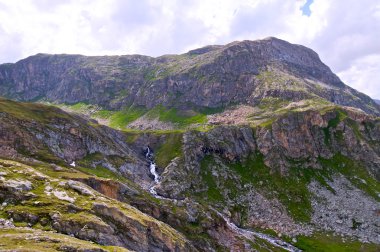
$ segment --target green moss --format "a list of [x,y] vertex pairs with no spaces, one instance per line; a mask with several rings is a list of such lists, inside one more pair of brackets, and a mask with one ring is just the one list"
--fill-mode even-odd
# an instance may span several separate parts
[[92,117],[96,119],[96,118],[107,119],[111,117],[115,112],[116,111],[104,110],[98,110],[100,111],[96,111],[93,115],[92,113]]
[[348,179],[357,187],[365,192],[370,196],[376,199],[376,200],[380,200],[379,194],[380,190],[380,184],[374,177],[370,175],[368,171],[363,164],[360,163],[338,153],[333,158],[329,159],[319,158],[320,161],[324,169],[328,171],[331,174],[339,173],[344,175]]
[[273,172],[264,164],[263,157],[260,153],[257,153],[252,156],[244,163],[238,163],[230,166],[241,176],[242,181],[245,183],[252,183],[255,187],[260,189],[269,197],[275,197],[279,199],[281,203],[285,205],[286,208],[294,219],[303,222],[308,222],[310,219],[311,209],[312,211],[309,192],[307,188],[308,183],[313,179],[319,176],[311,169],[306,169],[294,167],[290,169],[289,174],[283,175],[278,172]]
[[68,119],[72,116],[53,106],[48,106],[40,104],[30,103],[17,102],[0,98],[0,112],[4,113],[9,114],[14,117],[22,120],[33,121],[37,121],[41,123],[46,123],[52,120],[63,119]]
[[356,138],[359,139],[363,139],[363,137],[361,133],[360,132],[358,123],[350,118],[347,118],[346,121],[349,126],[350,126],[353,131]]
[[[347,118],[347,116],[346,112],[338,108],[339,109],[335,109],[335,118],[329,120],[328,125],[327,127],[322,129],[324,133],[325,138],[324,139],[325,144],[328,145],[330,144],[331,138],[331,130],[329,129],[335,129],[341,121],[342,121]],[[338,135],[338,140],[342,138],[342,135],[340,138]]]
[[163,168],[167,166],[173,158],[178,157],[182,157],[183,153],[182,152],[182,133],[167,133],[169,134],[165,134],[165,141],[162,145],[158,147],[155,153],[155,159],[156,163],[159,167],[163,167]]
[[89,109],[89,108],[91,105],[81,102],[70,106],[71,109],[75,111],[81,111]]
[[116,252],[117,251],[130,251],[121,247],[107,246],[101,246],[88,241],[80,240],[67,235],[60,234],[38,230],[31,230],[15,228],[11,229],[0,229],[0,244],[1,250],[8,251],[35,251],[44,252],[63,251],[92,250],[90,251],[103,249],[103,250]]
[[214,162],[214,160],[212,156],[206,156],[201,162],[201,173],[202,181],[206,182],[207,188],[207,198],[212,201],[214,202],[218,202],[219,203],[224,202],[224,198],[220,192],[220,188],[219,190],[218,188],[211,170],[209,168]]
[[271,129],[272,127],[273,122],[276,121],[276,118],[270,118],[265,121],[259,124],[259,128],[260,127],[268,129]]
[[319,234],[315,234],[310,237],[302,236],[298,236],[296,246],[304,251],[321,252],[355,252],[359,251],[374,252],[380,250],[380,246],[373,244],[361,243],[358,241],[353,241],[349,240],[345,241],[340,237],[332,236],[334,235]]
[[280,108],[284,107],[290,103],[290,101],[279,98],[269,97],[265,97],[267,98],[263,98],[258,105],[259,108],[265,110],[276,110]]
[[114,172],[100,165],[95,165],[97,166],[93,167],[95,162],[102,160],[106,157],[108,161],[112,163],[112,159],[113,160],[117,163],[121,161],[122,162],[125,160],[120,160],[120,158],[116,156],[112,156],[104,157],[102,154],[98,153],[88,154],[84,159],[78,161],[76,169],[81,171],[82,172],[100,177],[106,178],[110,178],[115,180],[119,180],[123,178],[122,177]]
[[97,176],[97,177],[106,178],[117,180],[122,180],[122,178],[121,176],[116,174],[108,169],[98,165],[97,167],[91,168],[83,167],[79,166],[77,169],[85,173]]
[[159,105],[154,108],[147,113],[147,116],[151,118],[159,118],[160,121],[169,122],[171,122],[179,125],[180,126],[187,126],[187,125],[199,123],[199,124],[206,123],[207,121],[207,116],[204,114],[200,113],[190,110],[185,111],[177,110],[176,108],[172,108],[168,109],[161,105]]
[[113,113],[108,119],[109,119],[109,126],[115,128],[123,129],[130,123],[134,121],[143,115],[146,111],[145,109],[141,108],[132,107],[127,109]]
[[135,142],[139,137],[140,136],[139,132],[127,131],[125,131],[126,141],[127,143],[131,144]]

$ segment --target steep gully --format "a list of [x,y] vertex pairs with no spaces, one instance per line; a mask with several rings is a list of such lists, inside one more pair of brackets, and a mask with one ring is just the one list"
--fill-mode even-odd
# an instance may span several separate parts
[[[282,240],[269,235],[258,232],[253,231],[240,228],[233,223],[229,218],[210,206],[211,211],[212,210],[225,221],[228,227],[234,232],[244,237],[249,240],[251,240],[255,238],[259,238],[264,240],[277,247],[279,247],[285,250],[293,252],[297,252],[302,251],[294,246]],[[156,198],[164,200],[173,201],[179,201],[176,199],[174,199],[163,197],[157,194],[157,192],[155,188],[160,181],[160,177],[156,170],[156,165],[154,161],[154,155],[150,147],[148,145],[144,153],[146,158],[149,162],[149,166],[150,172],[154,178],[154,184],[149,188],[149,192]]]

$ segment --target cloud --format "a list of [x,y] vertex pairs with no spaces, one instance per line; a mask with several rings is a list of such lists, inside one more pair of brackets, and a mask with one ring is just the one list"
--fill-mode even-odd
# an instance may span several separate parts
[[273,36],[310,47],[320,54],[321,59],[335,71],[347,84],[376,98],[380,98],[378,89],[379,71],[380,37],[380,4],[375,0],[356,1],[302,0],[291,1],[269,0],[210,0],[206,1],[196,0],[142,0],[138,1],[126,0],[70,0],[66,1],[50,0],[0,0],[0,62],[14,62],[27,56],[41,52],[50,53],[78,53],[88,55],[123,54],[132,54],[136,53],[154,56],[171,53],[181,53],[191,49],[210,44],[225,44],[235,40],[256,39]]
[[371,56],[360,57],[354,61],[352,63],[350,67],[338,73],[338,74],[342,79],[345,83],[355,83],[355,88],[375,98],[380,98],[380,82],[380,52],[379,54],[369,55]]

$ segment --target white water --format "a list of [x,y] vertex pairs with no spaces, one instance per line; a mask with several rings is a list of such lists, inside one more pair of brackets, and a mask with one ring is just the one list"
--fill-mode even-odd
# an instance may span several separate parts
[[222,218],[226,221],[227,225],[233,230],[243,236],[249,240],[251,240],[255,238],[256,237],[264,240],[268,242],[277,247],[279,247],[288,251],[294,252],[303,251],[286,242],[282,240],[272,236],[265,234],[249,230],[243,229],[238,227],[225,216],[221,213],[215,209],[210,207],[213,210]]
[[153,154],[149,146],[148,145],[147,150],[145,155],[146,159],[148,159],[150,163],[149,167],[150,171],[150,172],[154,177],[154,182],[155,182],[153,186],[149,188],[149,192],[154,196],[157,198],[159,197],[161,198],[163,197],[159,196],[158,195],[155,189],[155,186],[159,183],[160,177],[157,172],[156,169],[156,165],[154,162],[153,158]]
[[70,165],[70,166],[75,167],[76,167],[76,164],[74,160]]
[[159,182],[159,178],[160,178],[156,171],[156,166],[154,162],[151,162],[150,165],[150,170],[151,174],[155,177],[154,178],[155,183],[158,183]]
[[[225,216],[214,208],[210,207],[210,209],[217,213],[221,218],[223,218],[229,228],[240,235],[250,240],[254,240],[255,238],[259,238],[264,240],[275,246],[286,250],[292,252],[296,252],[303,251],[286,242],[282,240],[272,236],[265,234],[257,232],[244,229],[238,227]],[[145,157],[150,161],[150,172],[154,177],[154,185],[149,188],[149,192],[156,198],[166,200],[173,201],[177,201],[176,199],[172,199],[163,197],[157,194],[155,189],[156,185],[160,182],[160,177],[156,170],[156,165],[153,159],[153,155],[148,145]]]

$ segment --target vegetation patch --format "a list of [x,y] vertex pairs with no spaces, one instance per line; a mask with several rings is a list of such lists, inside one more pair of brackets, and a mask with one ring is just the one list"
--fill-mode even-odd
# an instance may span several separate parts
[[212,172],[209,167],[215,162],[213,157],[211,156],[205,156],[201,162],[201,176],[202,180],[207,186],[207,198],[212,201],[217,203],[221,203],[225,201],[223,196],[220,191],[221,191],[217,186],[217,184],[212,173]]
[[312,179],[318,178],[320,180],[324,180],[323,176],[313,169],[299,168],[291,168],[288,175],[283,175],[276,171],[272,172],[270,168],[265,165],[262,154],[257,152],[250,157],[244,162],[238,162],[234,164],[230,164],[230,167],[240,175],[241,181],[245,184],[253,184],[255,188],[260,189],[266,196],[278,198],[282,204],[286,207],[292,217],[296,220],[303,222],[308,222],[310,219],[312,209],[311,205],[309,192],[307,186]]
[[163,168],[167,166],[171,161],[173,159],[176,157],[181,157],[183,156],[182,149],[182,140],[183,134],[181,133],[176,133],[175,132],[171,133],[165,134],[165,142],[161,145],[159,146],[155,152],[155,161],[158,166]]
[[190,110],[186,111],[177,110],[176,108],[172,108],[168,109],[161,105],[159,105],[154,108],[147,113],[146,115],[151,118],[159,118],[160,121],[169,122],[171,122],[179,125],[180,126],[186,126],[192,124],[200,124],[205,123],[207,122],[207,118],[206,114],[204,114]]
[[[113,114],[108,117],[109,122],[109,126],[114,128],[121,129],[125,129],[128,124],[134,121],[143,115],[146,111],[145,109],[141,108],[134,107],[130,107],[130,108],[112,113]],[[103,112],[103,114],[105,113],[107,112]]]
[[342,174],[352,183],[357,187],[365,192],[370,196],[379,201],[380,199],[379,195],[380,189],[380,184],[368,171],[363,164],[360,163],[338,153],[333,158],[329,159],[319,158],[324,170],[326,170],[331,174],[338,173]]
[[0,113],[5,113],[10,115],[18,119],[29,121],[37,121],[41,123],[47,123],[54,119],[54,120],[61,119],[69,119],[71,116],[57,108],[52,106],[48,106],[40,104],[32,103],[17,102],[1,98],[0,99]]
[[379,251],[380,246],[375,244],[362,243],[358,241],[347,240],[346,238],[339,237],[327,234],[315,234],[311,237],[305,236],[298,236],[296,246],[304,251],[319,252],[354,252],[361,251],[372,252]]
[[[326,145],[332,144],[331,143],[331,129],[335,129],[341,121],[342,122],[346,117],[347,119],[347,115],[343,110],[339,109],[336,109],[335,112],[336,115],[335,118],[329,120],[328,125],[328,126],[322,129],[324,133],[324,141]],[[342,136],[337,135],[338,140],[342,138]]]

